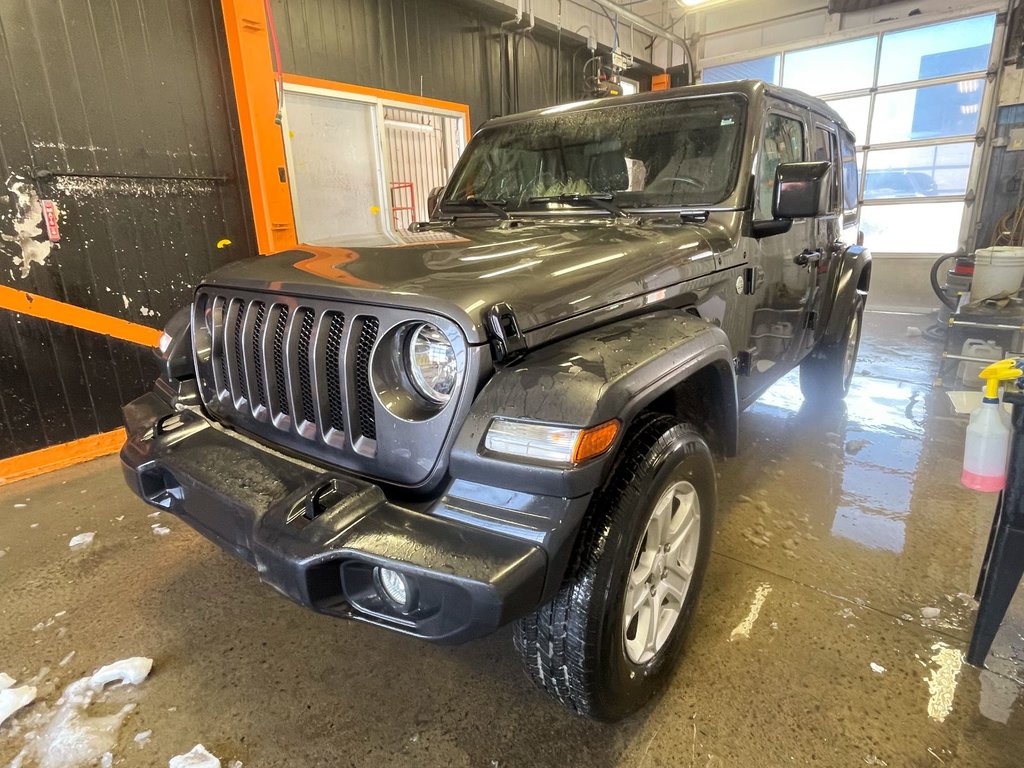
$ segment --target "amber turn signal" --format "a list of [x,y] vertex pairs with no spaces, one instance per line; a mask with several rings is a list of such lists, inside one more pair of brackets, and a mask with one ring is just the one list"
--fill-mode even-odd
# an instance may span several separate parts
[[581,431],[573,451],[572,462],[576,464],[597,456],[609,449],[618,433],[621,425],[618,419],[614,419],[597,426]]

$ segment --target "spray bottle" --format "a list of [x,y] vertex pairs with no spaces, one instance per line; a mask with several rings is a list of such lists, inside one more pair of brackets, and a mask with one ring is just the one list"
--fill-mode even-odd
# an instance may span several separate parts
[[983,403],[972,412],[967,430],[961,481],[966,487],[983,492],[996,492],[1004,489],[1006,478],[1006,470],[1011,430],[1011,420],[1000,402],[999,391],[1001,382],[1015,380],[1024,375],[1024,360],[1006,359],[988,366],[978,376],[986,381]]

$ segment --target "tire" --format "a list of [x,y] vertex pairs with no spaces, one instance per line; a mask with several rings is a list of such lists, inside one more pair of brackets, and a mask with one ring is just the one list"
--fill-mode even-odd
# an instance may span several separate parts
[[820,345],[819,349],[813,350],[801,363],[799,368],[800,386],[805,399],[814,403],[824,404],[841,400],[848,394],[851,385],[860,344],[863,324],[864,296],[858,295],[851,310],[842,337],[835,342]]
[[[716,496],[714,464],[706,442],[693,429],[671,417],[651,414],[639,417],[622,446],[607,485],[595,495],[578,538],[574,561],[555,599],[514,625],[514,642],[533,683],[578,714],[604,721],[615,721],[639,709],[662,689],[679,659],[697,602],[710,554]],[[665,520],[670,537],[674,526],[681,531],[679,548],[652,554],[655,526]],[[657,599],[663,626],[646,641],[642,628],[652,628],[647,620]],[[633,617],[624,615],[627,591],[644,602]],[[628,577],[641,576],[646,568],[651,578],[628,591]],[[688,584],[674,561],[692,566]],[[659,500],[670,499],[664,515],[654,518]],[[688,520],[698,539],[684,532]],[[659,569],[667,575],[663,584],[658,577]],[[649,585],[658,581],[657,596]],[[667,590],[672,585],[681,600]],[[677,603],[676,619],[670,619]]]

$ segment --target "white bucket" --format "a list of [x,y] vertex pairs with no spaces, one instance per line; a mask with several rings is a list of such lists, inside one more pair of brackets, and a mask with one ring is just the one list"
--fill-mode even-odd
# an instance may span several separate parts
[[1024,248],[1000,246],[980,249],[975,252],[975,267],[971,287],[971,301],[978,301],[1007,291],[1016,292],[1024,279]]

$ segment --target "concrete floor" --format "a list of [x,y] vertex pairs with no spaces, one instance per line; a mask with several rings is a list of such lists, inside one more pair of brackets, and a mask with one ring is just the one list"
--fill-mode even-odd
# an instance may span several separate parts
[[[42,706],[52,705],[64,685],[117,658],[143,654],[156,660],[114,749],[115,765],[160,766],[200,741],[226,762],[239,759],[247,766],[776,766],[794,764],[837,766],[1019,766],[1024,745],[1024,603],[1019,596],[985,672],[960,664],[974,616],[972,594],[995,498],[964,491],[957,483],[964,422],[952,417],[943,393],[931,390],[938,347],[906,334],[906,325],[927,326],[925,318],[869,313],[864,348],[846,413],[827,418],[804,413],[793,375],[781,382],[742,417],[743,455],[721,465],[718,537],[688,653],[666,695],[635,718],[611,727],[569,716],[532,688],[518,669],[508,631],[460,648],[436,647],[303,611],[257,581],[255,573],[165,514],[169,535],[153,535],[148,510],[123,487],[116,458],[105,459],[0,489],[0,617],[0,669],[21,679],[43,673]],[[0,729],[0,762],[14,758],[37,703]],[[81,552],[69,550],[67,540],[79,531],[97,531],[93,544]],[[148,728],[153,736],[140,748],[131,736]],[[922,619],[923,608],[939,608],[937,619]],[[751,624],[754,601],[764,603]]]

